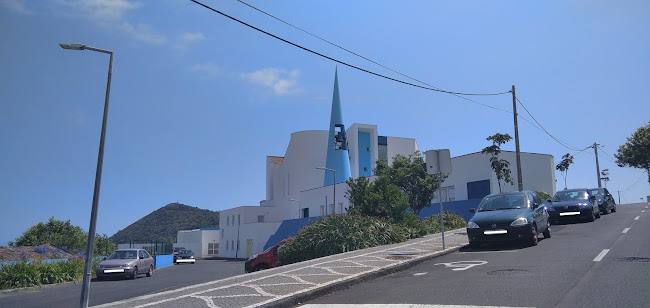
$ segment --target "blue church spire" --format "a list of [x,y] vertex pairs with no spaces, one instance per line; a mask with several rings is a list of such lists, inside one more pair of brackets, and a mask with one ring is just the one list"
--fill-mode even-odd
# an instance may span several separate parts
[[[351,177],[350,165],[345,127],[343,121],[341,103],[339,93],[337,69],[335,72],[335,76],[331,114],[329,132],[327,151],[326,168],[336,170],[336,183],[343,183]],[[325,171],[324,185],[332,185],[334,176],[333,172]]]

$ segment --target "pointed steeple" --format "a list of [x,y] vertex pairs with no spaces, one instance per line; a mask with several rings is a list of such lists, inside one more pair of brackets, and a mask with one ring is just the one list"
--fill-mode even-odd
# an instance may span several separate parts
[[[345,182],[351,175],[345,128],[343,121],[342,111],[338,83],[338,74],[336,68],[333,94],[328,141],[327,152],[326,168],[336,170],[336,183]],[[333,172],[325,171],[324,185],[332,185],[334,176]]]

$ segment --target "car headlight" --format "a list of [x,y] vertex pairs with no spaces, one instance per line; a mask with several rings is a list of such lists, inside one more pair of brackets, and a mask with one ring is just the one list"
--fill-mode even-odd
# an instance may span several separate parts
[[524,217],[522,217],[515,220],[511,223],[511,226],[523,226],[528,224],[528,220]]
[[479,228],[479,226],[475,223],[471,221],[467,223],[467,228],[470,229]]
[[257,258],[258,254],[255,254],[251,256],[248,260],[252,260],[256,258]]

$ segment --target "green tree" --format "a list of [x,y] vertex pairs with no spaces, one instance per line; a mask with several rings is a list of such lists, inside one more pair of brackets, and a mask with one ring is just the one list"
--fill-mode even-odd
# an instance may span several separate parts
[[438,188],[438,183],[432,175],[427,173],[426,164],[419,151],[407,157],[398,154],[393,159],[392,166],[378,160],[374,171],[377,176],[389,178],[390,182],[400,188],[407,197],[409,206],[416,215],[425,207],[431,206],[431,200],[435,197],[435,192]]
[[346,193],[346,197],[350,200],[351,205],[348,209],[348,213],[353,214],[386,218],[396,222],[401,222],[408,207],[408,198],[404,195],[399,187],[395,185],[386,177],[380,177],[368,184],[368,179],[364,177],[360,177],[356,179],[351,179],[347,181],[350,188]]
[[107,256],[111,254],[116,248],[115,244],[111,241],[109,237],[105,234],[100,235],[96,234],[95,239],[93,254],[96,256]]
[[568,153],[564,155],[563,154],[562,161],[556,165],[556,170],[559,170],[564,179],[565,183],[565,189],[567,189],[567,185],[566,178],[567,180],[568,170],[570,165],[573,164],[574,157]]
[[493,145],[484,148],[482,151],[483,154],[489,154],[490,156],[491,167],[495,173],[499,187],[499,192],[502,192],[501,181],[502,180],[506,183],[515,184],[511,176],[511,171],[509,168],[510,163],[504,159],[499,159],[499,155],[501,152],[500,146],[506,143],[512,139],[511,135],[507,134],[496,133],[495,135],[490,136],[485,139],[493,142]]
[[87,233],[83,231],[80,227],[72,225],[69,220],[64,222],[50,217],[47,223],[40,222],[26,230],[22,235],[13,242],[9,242],[10,246],[36,246],[46,244],[48,243],[59,248],[70,251],[74,250],[83,251],[86,249],[87,237]]
[[626,143],[620,146],[615,156],[617,165],[620,167],[630,167],[644,169],[648,177],[648,181],[650,184],[650,121],[649,123],[639,128],[629,137],[627,139]]

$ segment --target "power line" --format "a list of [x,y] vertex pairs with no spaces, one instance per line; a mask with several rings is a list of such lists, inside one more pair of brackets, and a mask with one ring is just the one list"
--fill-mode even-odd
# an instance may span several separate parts
[[608,157],[609,157],[608,161],[609,160],[614,163],[616,164],[616,163],[615,159],[606,152],[604,150],[602,146],[599,146],[599,149]]
[[558,139],[548,132],[535,118],[528,110],[519,99],[518,97],[515,97],[517,101],[524,109],[528,114],[539,126],[543,131],[558,143],[564,147],[573,151],[582,151]]
[[327,59],[354,69],[386,79],[407,85],[427,90],[444,93],[455,95],[474,96],[493,96],[506,94],[512,91],[507,91],[496,93],[466,93],[450,91],[430,87],[426,87],[390,77],[364,69],[328,56],[302,46],[285,39],[261,29],[247,23],[204,4],[196,0],[189,0],[192,2],[221,15],[246,26],[286,43],[303,50]]
[[[402,73],[357,53],[341,46],[317,35],[310,32],[277,17],[254,6],[241,0],[235,0],[259,12],[283,23],[291,27],[327,43],[338,48],[356,56],[391,71],[402,76],[412,80],[428,86],[434,89],[439,89],[439,88],[420,80]],[[473,100],[462,96],[458,94],[451,94],[458,97],[483,106],[486,107],[504,112],[513,113],[510,111],[502,109]]]
[[638,183],[641,179],[641,178],[645,176],[646,172],[647,171],[643,171],[637,180],[629,187],[623,190],[621,190],[621,192],[625,192],[629,190],[637,184],[638,184]]

